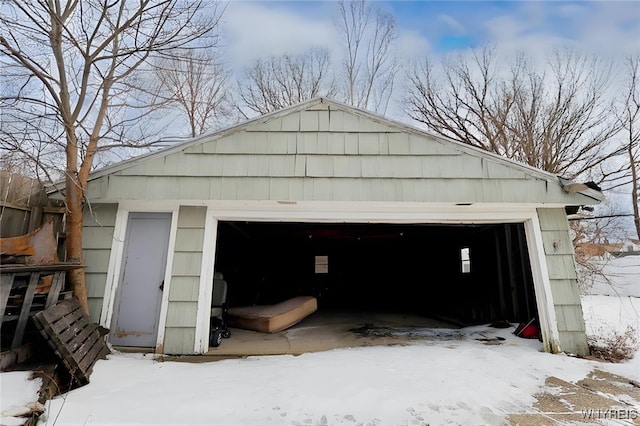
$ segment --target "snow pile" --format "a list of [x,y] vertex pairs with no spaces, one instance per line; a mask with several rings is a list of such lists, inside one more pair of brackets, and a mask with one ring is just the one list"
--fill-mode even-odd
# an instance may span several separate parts
[[[545,380],[551,375],[570,384],[580,380],[596,368],[640,382],[640,353],[631,361],[615,364],[544,353],[540,341],[514,337],[513,328],[475,327],[432,335],[414,329],[400,330],[417,338],[406,345],[351,348],[292,356],[260,356],[205,363],[184,363],[157,360],[150,355],[115,353],[95,365],[90,384],[58,397],[48,403],[46,413],[40,418],[39,425],[72,425],[177,424],[271,425],[442,424],[502,424],[510,414],[531,412],[537,394],[546,389]],[[592,287],[596,293],[582,296],[587,332],[590,337],[606,337],[633,327],[640,332],[640,256],[613,259],[604,268],[612,268],[612,277],[619,295],[604,295],[600,285]],[[29,373],[0,373],[2,388],[2,410],[36,400],[39,381],[28,381]],[[2,424],[11,424],[16,419],[2,418]]]
[[4,426],[21,425],[26,421],[22,416],[28,415],[35,410],[39,410],[37,401],[40,394],[38,394],[41,384],[41,378],[32,379],[32,372],[26,371],[17,371],[15,372],[3,372],[0,376],[0,424]]
[[583,287],[585,294],[581,298],[587,334],[591,344],[601,348],[618,349],[621,355],[633,356],[632,363],[637,365],[640,372],[640,256],[624,256],[624,257],[604,259],[594,261],[597,267],[602,269],[603,274],[593,274],[587,278],[587,283]]
[[155,361],[139,355],[114,354],[97,363],[90,384],[53,401],[48,408],[48,417],[58,417],[57,424],[72,425],[95,424],[258,424],[262,425],[305,424],[353,425],[358,424],[442,424],[497,424],[511,413],[524,412],[535,400],[534,395],[549,374],[571,381],[584,377],[593,367],[589,361],[540,352],[540,342],[514,337],[512,328],[483,332],[505,338],[498,347],[473,339],[456,340],[447,344],[441,341],[392,347],[388,346],[344,349],[293,356],[266,356],[199,364]]

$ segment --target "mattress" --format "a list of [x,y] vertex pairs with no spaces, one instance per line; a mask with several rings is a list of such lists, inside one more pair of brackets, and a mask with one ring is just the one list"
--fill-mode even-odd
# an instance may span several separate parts
[[317,310],[317,298],[310,296],[298,296],[274,305],[246,306],[247,307],[230,307],[228,310],[228,324],[232,327],[245,329],[268,333],[272,333],[284,330],[296,324]]

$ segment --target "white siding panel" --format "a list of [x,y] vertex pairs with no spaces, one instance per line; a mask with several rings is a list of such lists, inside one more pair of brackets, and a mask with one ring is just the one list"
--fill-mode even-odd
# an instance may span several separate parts
[[432,139],[422,136],[411,134],[409,136],[409,146],[410,154],[417,155],[459,155],[460,152],[452,147],[443,145],[444,144]]
[[268,161],[268,172],[265,174],[260,175],[266,177],[270,176],[285,177],[290,177],[295,176],[295,156],[270,156],[268,157],[263,157],[264,161]]
[[[289,133],[274,132],[265,134],[265,151],[270,154],[289,154],[289,140],[292,139],[295,141],[295,134],[293,135]],[[260,154],[263,152],[257,152],[253,154]]]
[[306,175],[310,177],[330,177],[334,175],[334,162],[332,156],[309,155],[306,157],[307,163]]
[[218,154],[251,154],[263,152],[267,149],[267,140],[266,133],[241,131],[243,132],[234,133],[222,138],[206,143],[203,148],[205,153]]
[[542,226],[544,230],[549,231],[556,230],[567,231],[569,230],[567,218],[564,209],[536,209]]
[[88,297],[93,298],[97,298],[102,299],[104,296],[106,284],[106,278],[107,272],[103,273],[85,273],[86,278],[87,290]]
[[221,178],[221,184],[222,188],[221,199],[226,200],[237,200],[237,179],[231,178]]
[[333,195],[333,199],[337,201],[350,201],[354,199],[355,195],[355,188],[351,185],[336,185],[334,182],[332,190]]
[[392,133],[388,135],[389,143],[389,154],[394,155],[409,155],[411,152],[410,148],[409,135],[405,133]]
[[279,200],[290,200],[295,198],[291,198],[290,189],[290,180],[285,179],[272,178],[268,180],[269,184],[269,197],[266,199]]
[[195,328],[167,327],[165,331],[164,345],[162,349],[164,354],[192,354],[195,344]]
[[364,157],[360,157],[361,164],[362,170],[362,177],[376,177],[380,176],[380,158],[376,156],[368,156]]
[[83,251],[83,262],[85,266],[85,272],[90,273],[105,273],[108,269],[110,254],[110,250],[101,249],[99,250],[87,250]]
[[199,229],[203,228],[206,216],[206,208],[197,206],[182,206],[179,211],[178,224],[178,228],[192,228]]
[[88,303],[91,321],[94,323],[99,323],[102,310],[103,300],[102,298],[94,298],[88,297]]
[[167,311],[166,327],[195,327],[196,323],[197,302],[180,302],[176,301],[169,304]]
[[298,136],[298,153],[311,154],[318,153],[318,133],[299,133]]
[[184,150],[183,152],[187,154],[200,154],[204,152],[203,149],[203,143],[199,143],[197,144],[191,145]]
[[256,123],[250,127],[246,129],[249,132],[274,131],[278,131],[282,130],[282,118],[272,118],[270,119]]
[[362,177],[362,167],[361,158],[354,156],[332,156],[333,164],[334,177]]
[[[415,156],[395,156],[391,157],[381,157],[381,161],[382,165],[381,169],[383,172],[382,177],[392,176],[398,178],[419,178],[423,176],[423,171],[422,158]],[[390,172],[388,169],[389,165],[391,168]]]
[[211,184],[210,179],[204,178],[185,178],[178,180],[178,193],[176,198],[187,199],[202,199],[205,195],[210,193],[210,186]]
[[358,154],[365,155],[380,155],[380,146],[379,141],[378,134],[374,133],[360,133],[358,140]]
[[360,117],[354,114],[345,112],[343,114],[343,121],[344,131],[353,132],[366,132],[367,125],[369,122],[367,119],[367,124],[362,125]]
[[199,277],[185,276],[176,276],[171,278],[171,284],[169,298],[170,302],[197,302],[199,293]]
[[318,127],[319,131],[321,131],[328,132],[330,127],[329,123],[330,117],[330,112],[328,109],[321,111],[319,111],[318,118]]
[[300,114],[291,114],[281,118],[282,122],[282,130],[289,132],[296,132],[300,131]]
[[486,170],[486,177],[494,179],[526,179],[527,175],[523,171],[512,168],[487,159],[483,159],[484,164],[483,165]]
[[223,180],[221,179],[211,179],[210,187],[210,191],[208,199],[214,200],[218,200],[223,199]]
[[589,354],[589,348],[587,343],[586,336],[584,331],[567,331],[559,330],[559,340],[562,350],[566,352],[580,355],[584,356]]
[[268,199],[270,195],[270,188],[268,180],[259,178],[251,178],[247,179],[240,179],[237,181],[236,192],[237,199],[242,200],[259,200]]
[[[288,197],[284,199],[293,200],[303,200],[305,193],[305,185],[303,179],[292,179],[288,180],[278,179],[271,179],[272,185],[277,185],[282,184],[287,187],[288,193]],[[280,199],[279,197],[275,199]]]
[[345,154],[345,137],[344,133],[326,133],[327,137],[327,154],[336,155],[341,155]]
[[160,157],[156,158],[150,159],[141,163],[136,167],[129,169],[123,170],[120,175],[136,174],[147,175],[151,175],[162,174],[164,170],[164,159]]
[[173,267],[172,270],[173,275],[178,276],[199,276],[200,274],[201,259],[202,257],[201,253],[187,252],[176,252],[174,255]]
[[556,305],[556,311],[558,318],[558,325],[560,330],[565,331],[584,331],[585,327],[583,317],[583,313],[579,305]]
[[577,284],[575,280],[564,279],[560,280],[558,279],[550,280],[551,287],[554,300],[554,303],[558,305],[571,305],[576,303],[576,300],[580,300],[579,292]]
[[346,113],[342,111],[331,110],[329,113],[329,131],[336,132],[342,132],[346,130],[345,123],[345,117]]
[[[272,169],[271,166],[272,161],[274,158],[280,158],[284,156],[263,155],[259,155],[254,157],[256,158],[257,162],[255,169],[249,168],[248,172],[249,176],[269,176]],[[281,172],[276,168],[272,170],[275,172]]]
[[240,158],[233,156],[227,156],[223,163],[222,176],[245,176],[249,175],[248,170],[257,166],[257,158],[249,156]]
[[333,194],[333,180],[326,178],[319,178],[313,180],[313,194],[312,198],[316,200],[332,200]]
[[344,133],[345,154],[350,155],[357,155],[359,151],[358,140],[358,134],[354,133]]
[[179,228],[176,237],[175,250],[178,251],[194,252],[201,251],[204,238],[204,229],[200,228]]
[[566,232],[562,231],[543,231],[542,233],[544,250],[545,250],[545,254],[550,255],[562,254],[567,255],[573,255],[574,253],[573,247],[571,243],[570,237],[568,235],[568,231],[566,231],[567,235],[562,235]]
[[164,157],[164,163],[163,174],[165,175],[174,176],[180,173],[180,157],[187,154],[176,153],[168,156]]
[[316,132],[320,130],[319,123],[319,119],[320,111],[300,111],[300,131],[305,132]]
[[110,176],[102,176],[102,177],[95,179],[90,180],[87,188],[85,193],[85,197],[90,200],[94,201],[99,200],[106,197],[108,192],[108,188]]
[[547,261],[549,269],[549,277],[552,279],[570,279],[574,280],[578,278],[575,269],[575,265],[574,261],[573,256],[569,255],[555,255],[553,256],[547,256]]
[[306,156],[304,155],[296,155],[295,158],[295,176],[298,177],[302,177],[306,175]]
[[316,144],[316,152],[322,154],[328,154],[329,152],[329,134],[324,132],[322,133],[315,133],[316,137],[317,137]]
[[97,226],[90,227],[84,226],[82,236],[83,246],[83,250],[94,249],[105,249],[110,250],[113,242],[113,233],[114,229],[113,226],[105,226],[101,227]]
[[287,153],[290,154],[297,154],[298,152],[298,134],[296,133],[291,133],[293,132],[284,134],[287,141]]

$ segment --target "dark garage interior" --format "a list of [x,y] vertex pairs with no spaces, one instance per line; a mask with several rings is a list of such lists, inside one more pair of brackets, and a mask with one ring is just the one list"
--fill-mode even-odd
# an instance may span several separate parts
[[435,224],[305,223],[220,221],[218,227],[215,270],[222,273],[229,286],[228,303],[230,307],[273,304],[301,294],[315,296],[318,301],[318,310],[369,311],[412,314],[435,318],[460,326],[490,323],[494,321],[526,322],[538,316],[524,228],[522,223],[445,225]]

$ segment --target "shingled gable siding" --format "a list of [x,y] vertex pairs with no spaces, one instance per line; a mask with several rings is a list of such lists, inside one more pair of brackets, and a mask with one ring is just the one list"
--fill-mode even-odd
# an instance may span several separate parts
[[193,353],[195,342],[195,333],[202,255],[206,211],[206,207],[197,207],[181,206],[179,212],[177,230],[168,303],[163,352],[169,354],[184,354]]
[[566,202],[562,191],[549,190],[548,180],[535,178],[526,170],[505,164],[498,160],[466,152],[460,147],[430,136],[406,131],[396,127],[388,126],[347,111],[333,110],[293,112],[281,117],[272,117],[264,122],[253,123],[245,128],[220,137],[204,138],[197,143],[163,157],[155,157],[110,175],[108,185],[95,182],[101,196],[107,199],[136,199],[142,192],[149,200],[248,200],[457,202],[462,201],[511,203]]
[[83,264],[86,266],[85,270],[88,294],[88,298],[91,320],[98,323],[101,316],[109,263],[118,208],[118,204],[95,204],[90,208],[86,208],[84,213],[83,234]]
[[585,356],[589,352],[586,338],[582,307],[577,282],[577,277],[573,249],[569,231],[568,221],[564,209],[558,208],[554,209],[538,209],[537,211],[540,223],[546,260],[548,268],[550,283],[558,325],[560,349],[565,352]]

